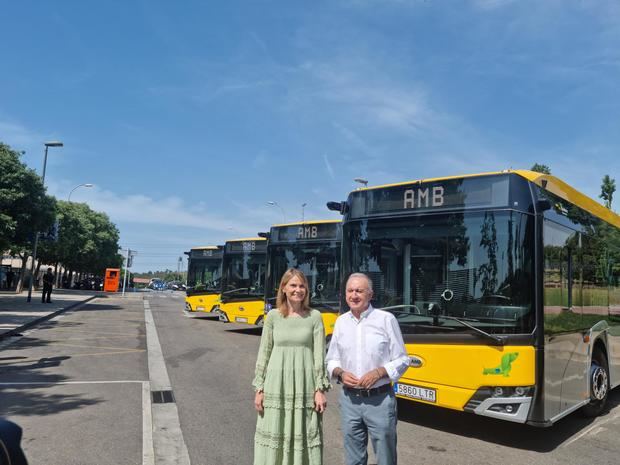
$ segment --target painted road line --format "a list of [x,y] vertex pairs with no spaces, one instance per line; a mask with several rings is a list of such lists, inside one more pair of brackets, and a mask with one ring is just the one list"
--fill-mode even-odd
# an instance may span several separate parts
[[[153,446],[156,465],[190,465],[189,454],[181,430],[177,406],[175,402],[151,404],[152,418]],[[145,320],[148,356],[148,361],[150,384],[150,391],[172,391],[171,386],[152,313],[146,301],[144,301]]]
[[605,429],[600,427],[605,424],[619,419],[620,419],[620,411],[610,417],[608,417],[599,421],[595,421],[595,423],[570,440],[564,443],[561,447],[566,447],[571,444],[588,435],[592,435],[593,436]]
[[152,411],[150,382],[142,382],[142,397],[143,419],[143,465],[154,465],[155,461],[153,442],[153,428]]

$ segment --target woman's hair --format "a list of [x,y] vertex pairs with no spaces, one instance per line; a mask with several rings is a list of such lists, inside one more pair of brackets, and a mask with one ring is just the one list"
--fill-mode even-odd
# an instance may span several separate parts
[[284,288],[292,278],[297,277],[302,281],[306,289],[306,294],[302,303],[302,308],[305,310],[310,310],[309,302],[310,298],[310,293],[308,281],[304,273],[298,269],[290,268],[282,276],[278,290],[276,302],[277,307],[282,316],[287,317],[289,312],[286,293],[283,290]]

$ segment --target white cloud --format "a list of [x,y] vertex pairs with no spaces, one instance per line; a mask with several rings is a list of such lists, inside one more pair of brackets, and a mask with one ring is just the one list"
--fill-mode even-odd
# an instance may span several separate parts
[[327,172],[332,180],[335,180],[335,174],[332,166],[326,153],[323,154],[323,159],[325,166]]

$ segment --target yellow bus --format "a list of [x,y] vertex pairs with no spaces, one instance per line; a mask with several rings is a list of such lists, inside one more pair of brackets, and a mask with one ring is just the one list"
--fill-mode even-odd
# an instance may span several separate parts
[[192,312],[205,312],[210,313],[215,316],[220,316],[217,312],[218,304],[220,300],[220,291],[222,268],[223,246],[207,246],[193,248],[184,254],[188,255],[188,270],[186,296],[186,310]]
[[264,285],[266,265],[267,239],[260,237],[226,241],[224,249],[221,302],[219,306],[220,321],[241,323],[261,326],[265,315],[264,310]]
[[275,304],[279,283],[282,276],[287,269],[292,268],[300,269],[307,277],[309,282],[310,302],[312,308],[321,311],[328,344],[330,339],[339,310],[339,283],[340,275],[339,266],[341,246],[341,220],[325,220],[275,225],[271,227],[269,235],[267,270],[265,285],[265,310],[266,314]]
[[548,426],[579,408],[590,417],[604,411],[610,389],[620,385],[620,217],[553,176],[522,170],[508,171],[422,180],[354,190],[345,202],[329,202],[328,207],[343,212],[343,278],[355,271],[367,273],[374,283],[374,306],[393,312],[401,326],[411,365],[394,388],[398,398],[535,426]]

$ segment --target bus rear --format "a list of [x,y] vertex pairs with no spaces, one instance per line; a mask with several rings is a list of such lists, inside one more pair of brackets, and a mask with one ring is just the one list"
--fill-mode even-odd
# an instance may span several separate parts
[[321,311],[327,339],[330,339],[339,310],[339,287],[340,271],[339,267],[341,247],[341,220],[326,220],[276,225],[271,228],[269,236],[267,273],[265,285],[265,312],[275,307],[277,292],[281,277],[288,268],[299,268],[306,276],[309,282],[310,302],[311,308]]
[[206,312],[214,316],[218,316],[217,310],[220,299],[220,292],[222,269],[223,246],[207,246],[192,248],[188,253],[188,271],[186,295],[186,310],[194,312]]
[[266,268],[267,246],[267,239],[260,237],[227,241],[224,248],[222,286],[221,301],[219,305],[220,321],[227,322],[233,322],[261,326],[264,319],[264,285]]

